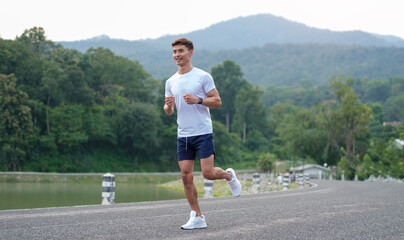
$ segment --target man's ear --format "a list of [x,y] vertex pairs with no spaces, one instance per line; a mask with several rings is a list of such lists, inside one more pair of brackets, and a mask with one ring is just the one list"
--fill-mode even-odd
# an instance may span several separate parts
[[189,52],[191,57],[193,54],[193,50],[190,50]]

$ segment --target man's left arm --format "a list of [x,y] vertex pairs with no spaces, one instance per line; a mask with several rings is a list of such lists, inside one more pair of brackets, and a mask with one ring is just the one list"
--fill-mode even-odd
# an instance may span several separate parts
[[[216,88],[214,88],[206,94],[207,96],[206,98],[202,98],[202,105],[203,105],[210,108],[220,108],[222,103],[221,100],[219,93]],[[198,104],[200,101],[199,97],[193,96],[193,95],[189,93],[184,96],[184,99],[187,104]]]
[[[206,106],[210,108],[220,108],[222,104],[222,102],[219,93],[216,88],[214,88],[206,94],[207,96],[207,98],[203,98],[202,101],[202,105]],[[198,100],[199,102],[199,97]]]

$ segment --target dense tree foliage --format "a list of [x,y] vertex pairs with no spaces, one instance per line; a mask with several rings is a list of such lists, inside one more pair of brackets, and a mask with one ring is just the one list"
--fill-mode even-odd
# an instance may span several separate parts
[[[283,86],[297,86],[302,79],[310,80],[312,84],[317,85],[326,84],[331,75],[348,75],[355,78],[384,79],[394,76],[404,76],[404,48],[390,47],[380,47],[345,44],[347,45],[324,43],[270,43],[259,47],[255,45],[247,48],[222,50],[201,49],[196,41],[195,53],[193,57],[193,64],[203,69],[211,69],[229,58],[239,65],[247,80],[254,85],[259,85],[266,87],[271,84],[278,87]],[[85,44],[86,48],[71,44],[64,44],[82,50],[96,45],[106,46],[116,54],[138,61],[153,77],[164,78],[169,76],[176,70],[175,65],[166,60],[171,57],[169,47],[173,39],[165,41],[164,49],[156,49],[146,44],[136,44],[123,46],[122,41],[112,42],[97,42],[91,41]]]
[[[0,40],[0,170],[57,172],[150,171],[178,171],[176,156],[176,142],[177,128],[175,116],[166,116],[163,111],[165,79],[155,80],[139,63],[120,56],[105,48],[91,48],[85,53],[63,47],[47,39],[42,28],[34,28],[26,31],[14,40]],[[383,79],[356,78],[339,75],[327,77],[330,85],[314,84],[311,78],[304,78],[305,67],[295,68],[280,64],[301,73],[299,84],[278,86],[273,84],[266,87],[253,86],[244,76],[240,66],[234,60],[225,60],[212,68],[211,72],[223,102],[222,109],[212,109],[217,164],[223,167],[232,166],[238,168],[260,168],[266,171],[278,171],[276,161],[288,160],[293,162],[306,161],[334,166],[351,178],[357,173],[362,180],[373,174],[387,175],[404,178],[403,150],[394,145],[394,139],[404,139],[404,124],[385,125],[384,122],[404,122],[404,78],[394,77]]]
[[28,95],[17,87],[16,83],[17,79],[12,75],[7,76],[0,73],[0,135],[1,135],[0,142],[2,146],[1,150],[4,154],[6,167],[11,167],[15,171],[20,169],[21,162],[23,161],[29,147],[30,136],[33,131],[33,124],[32,124],[30,108],[26,104],[28,99]]

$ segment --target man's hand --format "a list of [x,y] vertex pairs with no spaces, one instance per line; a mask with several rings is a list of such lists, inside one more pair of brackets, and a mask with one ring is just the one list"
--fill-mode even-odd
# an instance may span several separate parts
[[186,103],[189,104],[197,104],[199,102],[199,98],[194,96],[190,93],[188,93],[183,96],[183,97]]
[[170,96],[166,97],[165,98],[165,104],[169,106],[169,107],[173,107],[175,103],[175,100],[173,95]]
[[175,99],[173,95],[170,96],[166,97],[165,96],[165,101],[164,110],[167,115],[172,115],[174,112]]

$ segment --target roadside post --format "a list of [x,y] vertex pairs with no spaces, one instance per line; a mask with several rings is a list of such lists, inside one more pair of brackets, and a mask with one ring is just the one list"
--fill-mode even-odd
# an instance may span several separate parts
[[299,188],[303,188],[303,174],[299,174],[297,178],[298,180],[298,184]]
[[259,192],[260,190],[260,177],[259,173],[254,173],[253,176],[253,192]]
[[102,191],[102,205],[110,205],[114,203],[115,197],[115,175],[111,174],[112,173],[108,173],[104,175],[103,174]]
[[289,188],[289,178],[290,180],[289,174],[286,174],[283,178],[283,190],[288,190]]
[[214,181],[212,180],[211,180],[204,178],[204,198],[212,198],[213,196],[213,185]]
[[309,174],[304,174],[304,182],[305,186],[310,186],[310,178]]

